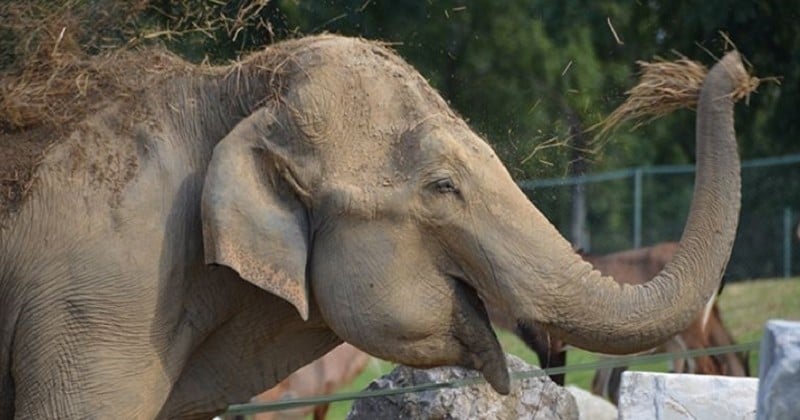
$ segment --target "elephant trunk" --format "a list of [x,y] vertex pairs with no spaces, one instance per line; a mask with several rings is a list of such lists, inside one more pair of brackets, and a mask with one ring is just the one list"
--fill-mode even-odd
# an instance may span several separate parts
[[679,247],[674,257],[654,279],[642,285],[625,285],[602,275],[572,250],[566,240],[536,210],[530,217],[537,226],[535,246],[525,264],[529,269],[527,274],[539,279],[528,282],[532,290],[524,290],[527,286],[516,284],[509,290],[501,291],[520,321],[539,324],[571,344],[593,351],[618,354],[640,351],[654,346],[684,329],[696,316],[716,291],[730,256],[738,221],[740,202],[740,168],[733,124],[733,94],[740,80],[748,77],[737,52],[730,52],[712,68],[702,86],[697,113],[697,173],[692,205]]

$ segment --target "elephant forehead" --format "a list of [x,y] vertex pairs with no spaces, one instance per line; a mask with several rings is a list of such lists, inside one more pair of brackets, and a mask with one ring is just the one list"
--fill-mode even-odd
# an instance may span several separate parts
[[301,139],[313,144],[321,144],[335,135],[341,133],[344,110],[341,103],[342,99],[335,91],[336,84],[332,83],[329,76],[324,78],[316,78],[301,84],[295,89],[290,90],[287,96],[286,108],[294,125],[302,135]]
[[333,58],[322,62],[317,62],[309,68],[304,68],[299,77],[287,94],[288,103],[298,124],[307,127],[317,125],[322,128],[333,125],[345,118],[350,129],[368,128],[379,128],[383,126],[408,125],[430,114],[440,112],[451,113],[443,101],[415,70],[378,55],[362,52],[362,60]]
[[300,140],[311,145],[319,159],[320,168],[326,177],[363,186],[392,186],[413,178],[413,171],[443,163],[466,166],[462,163],[483,161],[495,154],[490,147],[470,130],[420,74],[392,51],[379,45],[361,40],[334,37],[319,39],[307,48],[292,56],[290,76],[284,85],[282,103]]
[[437,167],[445,166],[457,171],[462,170],[479,169],[494,160],[499,162],[492,147],[473,132],[469,128],[462,120],[441,114],[434,114],[428,116],[401,135],[398,144],[393,153],[393,157],[396,167],[412,169],[426,167],[433,170]]
[[329,174],[349,173],[354,176],[380,178],[378,182],[386,182],[385,176],[375,172],[394,169],[391,160],[391,154],[401,136],[433,115],[445,115],[450,122],[457,119],[444,102],[418,73],[395,56],[372,45],[362,45],[354,51],[332,55],[330,49],[319,51],[293,82],[292,88],[287,90],[284,103],[293,124],[300,133],[303,140],[316,146],[317,151],[330,156],[323,161]]

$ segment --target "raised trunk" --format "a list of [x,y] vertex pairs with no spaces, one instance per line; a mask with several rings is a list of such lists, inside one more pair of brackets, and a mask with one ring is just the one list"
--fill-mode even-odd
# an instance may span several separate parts
[[[728,261],[735,236],[740,206],[740,168],[733,126],[733,92],[739,79],[747,76],[736,51],[728,54],[712,68],[703,84],[697,112],[697,174],[692,206],[679,248],[672,261],[652,280],[642,285],[621,285],[612,278],[603,276],[569,249],[569,245],[548,222],[539,220],[537,248],[526,265],[536,267],[537,289],[524,292],[536,295],[522,305],[515,305],[517,319],[537,323],[574,345],[590,350],[608,353],[627,353],[651,348],[682,330],[693,320],[717,288]],[[514,291],[518,300],[521,291],[518,284]],[[544,219],[537,214],[531,218]]]

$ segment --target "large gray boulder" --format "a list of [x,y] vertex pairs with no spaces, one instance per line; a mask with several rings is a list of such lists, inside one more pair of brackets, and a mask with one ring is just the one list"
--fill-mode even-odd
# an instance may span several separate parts
[[[549,419],[570,420],[579,418],[578,409],[574,398],[570,392],[552,382],[547,376],[512,381],[511,393],[507,396],[499,395],[485,382],[464,387],[449,388],[356,400],[348,416],[347,420],[376,419],[435,419],[439,420],[476,419],[528,419],[545,420]],[[395,389],[409,386],[450,381],[478,377],[478,372],[455,367],[442,367],[425,370],[399,366],[391,372],[375,380],[368,386],[367,390]],[[529,371],[537,368],[526,363],[513,355],[506,355],[510,371]]]
[[752,420],[756,419],[756,396],[758,385],[758,378],[751,378],[705,375],[673,374],[627,371],[622,376],[618,409],[620,420],[636,420],[643,419],[662,420],[693,419],[721,419]]
[[766,325],[765,332],[761,343],[759,373],[760,379],[758,391],[757,419],[762,420],[797,419],[800,415],[800,322],[776,320],[769,320]]

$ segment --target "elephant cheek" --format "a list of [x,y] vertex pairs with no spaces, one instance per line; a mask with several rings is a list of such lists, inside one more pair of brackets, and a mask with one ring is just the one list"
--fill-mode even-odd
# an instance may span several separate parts
[[310,267],[311,286],[322,315],[331,328],[342,338],[379,357],[378,352],[387,352],[390,345],[420,336],[435,334],[441,328],[440,321],[430,308],[437,306],[433,299],[442,300],[447,295],[446,284],[431,291],[431,284],[426,285],[435,267],[420,246],[419,236],[413,226],[372,221],[368,224],[345,219],[315,238]]
[[419,269],[423,264],[417,265],[416,276],[402,278],[387,264],[370,266],[373,270],[353,269],[360,266],[352,263],[327,263],[322,261],[314,264],[314,274],[324,273],[330,277],[313,279],[314,293],[323,316],[331,329],[344,340],[377,357],[412,366],[421,367],[456,365],[479,370],[497,391],[504,394],[509,393],[509,378],[503,352],[491,326],[482,303],[473,289],[451,278],[429,271],[425,277]]
[[392,276],[386,265],[352,261],[323,262],[314,264],[312,286],[321,314],[332,330],[343,339],[375,356],[391,360],[424,357],[413,351],[413,344],[420,340],[440,333],[447,330],[438,311],[447,310],[450,298],[440,293],[424,294],[406,285],[407,281]]

